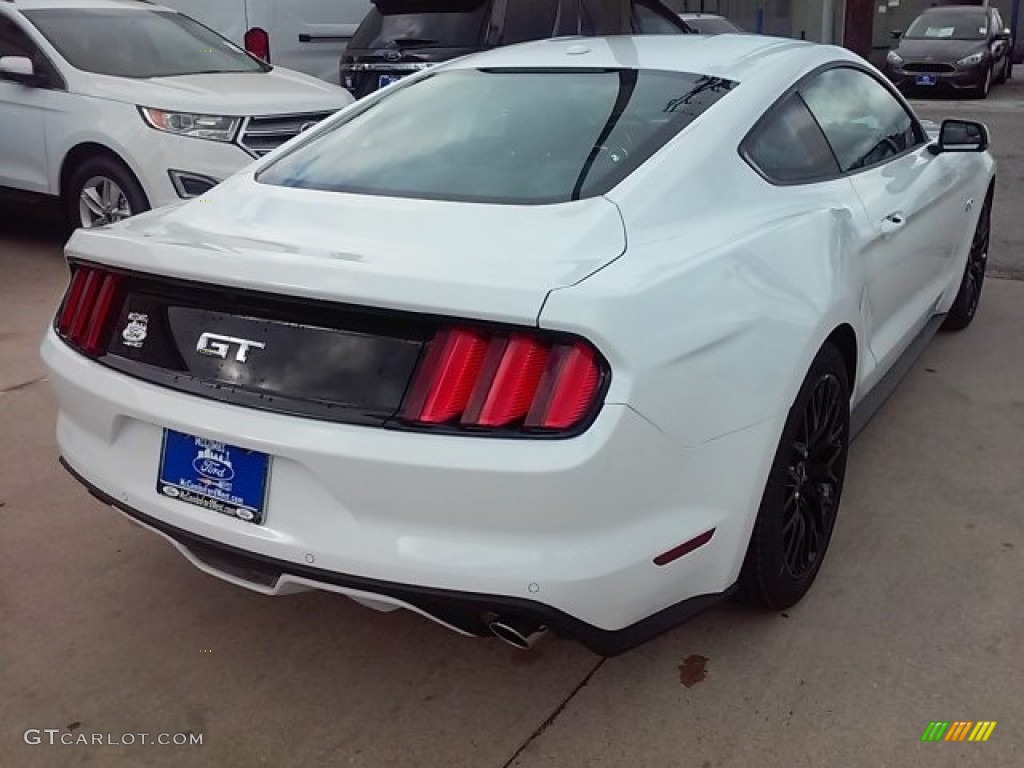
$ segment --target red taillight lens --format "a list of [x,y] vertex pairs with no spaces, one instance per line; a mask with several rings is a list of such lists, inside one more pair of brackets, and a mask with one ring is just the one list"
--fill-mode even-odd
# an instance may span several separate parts
[[94,356],[102,352],[106,345],[114,315],[119,307],[121,278],[117,275],[88,267],[80,267],[75,270],[57,321],[57,331],[68,343],[89,355]]
[[578,343],[571,346],[561,346],[555,350],[540,385],[538,395],[534,400],[525,422],[527,427],[550,429],[568,429],[585,415],[591,406],[601,380],[600,370],[597,364],[593,350],[582,344]]
[[257,27],[252,27],[244,34],[244,46],[246,51],[252,55],[270,64],[270,44],[269,35],[264,29]]
[[464,410],[471,394],[487,349],[487,341],[481,334],[465,330],[446,330],[438,333],[428,344],[426,356],[419,367],[403,408],[403,416],[411,420],[429,424],[438,424],[451,420]]
[[582,341],[568,343],[525,333],[504,334],[462,329],[447,329],[438,332],[428,344],[426,354],[415,375],[401,412],[404,421],[430,425],[448,424],[470,429],[519,429],[548,432],[570,431],[579,426],[593,411],[603,378],[596,352]]

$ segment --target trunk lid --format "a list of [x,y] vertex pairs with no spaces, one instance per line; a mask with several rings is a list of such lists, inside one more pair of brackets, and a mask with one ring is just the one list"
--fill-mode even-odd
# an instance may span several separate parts
[[143,215],[109,228],[76,232],[67,246],[69,256],[127,269],[204,283],[316,299],[329,302],[510,323],[534,325],[548,291],[575,284],[620,256],[627,246],[619,209],[603,197],[555,205],[499,205],[389,198],[277,187],[258,183],[249,173],[233,177],[196,201]]

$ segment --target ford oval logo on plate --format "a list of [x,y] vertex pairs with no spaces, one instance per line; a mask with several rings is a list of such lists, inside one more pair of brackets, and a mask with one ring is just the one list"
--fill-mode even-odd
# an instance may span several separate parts
[[230,460],[227,455],[216,455],[215,451],[204,450],[192,460],[192,466],[199,475],[217,481],[231,481],[234,477],[234,470]]

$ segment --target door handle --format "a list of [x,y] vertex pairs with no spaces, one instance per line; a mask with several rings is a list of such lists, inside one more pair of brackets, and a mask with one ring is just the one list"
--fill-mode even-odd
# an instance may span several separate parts
[[884,237],[892,234],[899,230],[905,225],[906,217],[901,212],[896,212],[890,214],[883,219],[881,223],[881,230]]

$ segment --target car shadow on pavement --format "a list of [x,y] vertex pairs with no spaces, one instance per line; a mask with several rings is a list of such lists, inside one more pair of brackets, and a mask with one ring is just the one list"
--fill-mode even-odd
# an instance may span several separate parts
[[0,236],[5,239],[24,240],[40,246],[51,245],[63,245],[70,233],[55,207],[46,204],[30,205],[0,203]]

